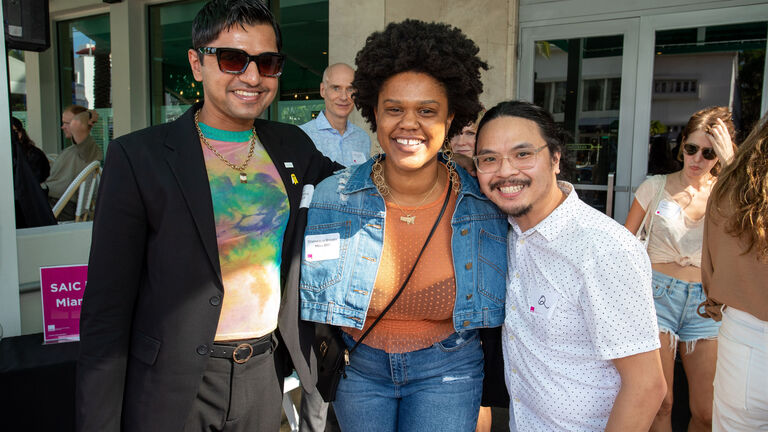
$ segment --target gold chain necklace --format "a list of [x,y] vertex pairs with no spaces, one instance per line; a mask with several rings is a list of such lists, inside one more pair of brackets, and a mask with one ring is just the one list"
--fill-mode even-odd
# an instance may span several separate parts
[[[398,208],[403,215],[399,218],[401,222],[404,222],[408,224],[415,224],[415,220],[416,216],[405,211],[392,192],[385,179],[382,172],[382,167],[377,159],[372,168],[373,179],[379,191],[382,195],[391,197],[394,205]],[[419,204],[412,209],[412,211],[419,210],[424,203],[436,188],[439,182],[439,175],[438,175],[432,187],[424,196]]]
[[210,144],[204,135],[199,125],[199,110],[195,112],[194,120],[196,128],[200,138],[204,145],[220,159],[224,163],[230,168],[240,173],[239,174],[240,183],[247,184],[247,176],[245,172],[246,168],[253,156],[256,142],[256,134],[255,127],[253,127],[251,132],[249,152],[246,159],[242,164],[238,165],[233,164],[217,151],[217,149]]

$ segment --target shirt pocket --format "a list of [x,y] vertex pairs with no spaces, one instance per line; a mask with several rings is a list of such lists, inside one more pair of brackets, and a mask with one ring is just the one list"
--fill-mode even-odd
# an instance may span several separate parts
[[[300,288],[315,291],[322,291],[342,281],[347,260],[350,239],[351,225],[350,221],[311,225],[306,227],[302,256]],[[329,250],[320,256],[308,257],[308,246],[318,239],[327,239],[327,246]]]
[[478,290],[480,294],[489,299],[500,306],[504,306],[506,287],[506,271],[507,249],[506,238],[498,236],[481,229],[479,233],[478,244]]

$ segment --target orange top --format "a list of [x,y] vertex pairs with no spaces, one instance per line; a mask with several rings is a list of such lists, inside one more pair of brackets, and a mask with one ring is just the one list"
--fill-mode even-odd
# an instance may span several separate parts
[[[429,244],[425,250],[402,294],[382,320],[362,343],[389,353],[402,353],[426,348],[450,336],[454,331],[452,321],[456,289],[451,244],[452,231],[451,219],[456,203],[456,195],[452,192],[445,212]],[[387,202],[383,250],[363,331],[346,327],[343,330],[357,340],[370,326],[389,303],[402,285],[441,210],[445,195],[441,194],[438,199],[421,208],[403,207],[403,211],[394,204]],[[414,224],[409,224],[399,219],[407,214],[415,217]],[[450,184],[446,182],[445,187],[449,188]]]

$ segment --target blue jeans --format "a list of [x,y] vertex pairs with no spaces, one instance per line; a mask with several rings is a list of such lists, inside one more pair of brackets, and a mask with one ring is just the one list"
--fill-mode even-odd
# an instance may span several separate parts
[[[428,348],[405,353],[389,353],[362,344],[351,354],[350,364],[346,369],[347,378],[342,378],[338,388],[334,407],[340,428],[344,431],[387,432],[401,431],[440,432],[460,431],[465,432],[475,430],[482,392],[483,376],[483,354],[477,330],[471,330],[452,335]],[[355,342],[349,335],[343,334],[346,344],[351,347]]]

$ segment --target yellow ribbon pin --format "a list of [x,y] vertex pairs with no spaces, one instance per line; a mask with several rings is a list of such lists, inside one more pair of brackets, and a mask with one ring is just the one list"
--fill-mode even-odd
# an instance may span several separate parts
[[294,184],[298,184],[298,180],[294,173],[291,174],[292,183]]

